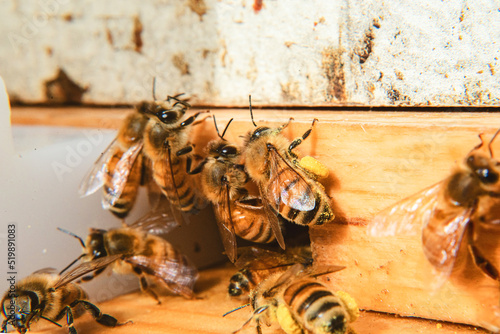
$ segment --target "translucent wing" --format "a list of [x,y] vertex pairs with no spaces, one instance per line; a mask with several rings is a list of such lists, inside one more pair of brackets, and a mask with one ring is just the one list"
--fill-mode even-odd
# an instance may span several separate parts
[[187,298],[193,298],[193,287],[198,277],[198,273],[196,268],[190,264],[188,260],[183,256],[174,258],[160,257],[153,257],[138,255],[125,258],[124,260],[129,263],[140,268],[146,274],[154,276],[162,281],[169,290],[176,294],[179,294]]
[[172,230],[180,225],[176,220],[172,214],[170,207],[170,203],[163,197],[162,205],[158,206],[156,209],[152,210],[145,215],[140,218],[136,221],[128,226],[132,228],[141,230],[149,234],[163,236],[167,234]]
[[440,189],[443,185],[443,181],[436,184],[400,201],[394,205],[385,209],[377,214],[369,225],[367,230],[370,235],[377,236],[410,235],[420,233],[429,220],[438,203]]
[[310,251],[310,247],[303,247],[306,249],[298,251],[293,248],[288,249],[284,253],[253,246],[243,248],[238,259],[235,263],[236,267],[240,269],[262,270],[290,266],[298,263],[308,265],[312,262],[312,254]]
[[100,188],[101,188],[104,182],[104,176],[106,172],[107,164],[110,159],[113,155],[118,144],[117,139],[115,138],[96,161],[93,166],[85,176],[82,181],[79,187],[79,193],[81,197],[84,197],[94,193]]
[[154,180],[153,175],[153,164],[151,160],[144,155],[143,154],[142,168],[142,172],[141,185],[145,185],[147,188],[148,197],[149,203],[153,211],[159,207],[161,199],[163,196],[160,188]]
[[435,287],[439,287],[444,281],[450,275],[456,260],[461,243],[463,237],[469,222],[472,208],[453,206],[451,204],[443,208],[437,206],[424,227],[422,231],[422,238],[424,254],[436,270],[437,278],[435,283]]
[[39,274],[45,274],[56,275],[58,274],[58,270],[54,268],[50,267],[46,267],[48,268],[43,268],[35,271],[35,272],[32,273],[32,275]]
[[87,262],[83,262],[73,269],[60,276],[59,280],[55,284],[52,288],[56,289],[65,285],[89,273],[106,267],[110,264],[119,259],[124,255],[117,254],[95,259]]
[[315,205],[315,197],[314,192],[305,178],[305,176],[298,172],[273,148],[270,152],[270,159],[269,163],[270,169],[270,183],[267,191],[267,196],[273,204],[276,211],[281,212],[281,205],[283,204],[293,209],[301,211],[310,211],[314,209]]
[[224,199],[219,202],[214,204],[214,212],[216,217],[216,221],[218,226],[226,254],[232,263],[236,262],[237,255],[237,245],[233,222],[231,212],[231,204],[229,194],[229,185],[225,184],[222,190],[222,196],[220,196]]
[[109,207],[114,206],[117,199],[119,199],[127,183],[130,172],[139,155],[141,151],[143,146],[143,142],[142,141],[130,147],[122,156],[116,165],[113,172],[113,176],[111,180],[111,185],[109,193],[109,199],[103,198],[102,204],[104,209],[108,209]]
[[265,190],[261,185],[260,190],[262,196],[263,206],[264,210],[271,225],[272,230],[275,237],[278,243],[282,249],[285,249],[285,243],[280,223],[278,216],[278,212],[272,210],[273,205],[267,197]]

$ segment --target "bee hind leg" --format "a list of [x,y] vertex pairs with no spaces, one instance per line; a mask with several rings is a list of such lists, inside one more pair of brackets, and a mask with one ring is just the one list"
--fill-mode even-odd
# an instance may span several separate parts
[[468,226],[468,248],[475,265],[480,269],[488,276],[494,280],[500,281],[500,274],[498,270],[481,252],[474,243],[474,229],[472,223]]
[[300,137],[294,140],[290,145],[288,149],[288,152],[291,153],[291,151],[302,143],[310,134],[311,133],[315,123],[319,120],[315,119],[314,118],[312,125],[311,123],[311,127]]
[[[104,326],[110,327],[114,327],[124,325],[130,323],[130,321],[123,323],[119,323],[117,319],[110,315],[102,313],[98,307],[88,301],[84,300],[77,300],[71,304],[72,308],[78,304],[81,304],[92,316],[98,323]],[[76,334],[76,330],[73,332]],[[74,333],[70,331],[71,334]],[[68,311],[71,312],[71,310]]]
[[158,305],[162,304],[157,294],[150,288],[146,278],[142,273],[140,276],[140,285],[141,291],[147,292],[149,294],[157,301]]
[[489,260],[485,258],[479,250],[474,244],[470,243],[469,246],[469,251],[473,259],[475,265],[480,269],[488,276],[493,279],[497,281],[500,281],[500,274],[498,270],[496,268]]

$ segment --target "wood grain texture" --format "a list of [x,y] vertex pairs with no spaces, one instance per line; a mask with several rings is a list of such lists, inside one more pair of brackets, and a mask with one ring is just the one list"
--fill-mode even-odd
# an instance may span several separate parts
[[[316,262],[320,264],[346,265],[347,269],[329,277],[331,283],[352,294],[363,309],[477,325],[496,330],[500,327],[498,311],[500,296],[497,283],[483,275],[472,263],[463,246],[452,278],[439,290],[433,291],[428,287],[433,278],[430,266],[422,253],[420,236],[374,238],[366,235],[366,225],[376,213],[388,206],[446,177],[456,161],[463,159],[470,150],[479,143],[478,134],[485,133],[488,139],[500,125],[500,113],[417,113],[403,109],[399,112],[343,112],[300,110],[254,109],[255,120],[258,125],[276,126],[285,122],[293,115],[294,119],[283,134],[291,139],[301,136],[309,127],[313,118],[319,119],[309,138],[297,148],[299,155],[311,155],[329,167],[330,175],[323,183],[332,200],[336,216],[334,223],[311,229],[311,236]],[[65,126],[99,126],[115,128],[126,111],[107,109],[103,111],[79,109],[69,111],[22,108],[15,108],[12,118],[15,124],[47,124]],[[253,129],[247,109],[220,109],[212,111],[221,127],[232,117],[236,118],[226,134],[226,140],[242,143],[241,136]],[[489,229],[478,233],[479,246],[495,264],[500,263],[500,253],[498,249],[499,229]],[[193,138],[197,151],[202,152],[207,141],[216,137],[212,121],[207,121],[197,126]],[[500,156],[500,139],[493,146],[495,157]]]
[[[75,327],[79,333],[94,334],[92,333],[109,334],[159,333],[180,334],[190,333],[205,334],[230,334],[241,326],[252,315],[249,307],[233,313],[225,317],[221,315],[244,303],[237,300],[231,300],[227,294],[227,284],[235,269],[230,265],[226,266],[203,271],[196,287],[198,299],[190,300],[175,296],[162,296],[162,304],[158,305],[151,297],[144,294],[136,293],[123,296],[99,305],[102,311],[114,316],[121,321],[132,320],[132,324],[114,328],[107,328],[97,324],[88,314],[76,320]],[[360,318],[352,324],[352,328],[359,334],[408,334],[427,333],[454,334],[487,333],[482,330],[467,326],[413,318],[402,318],[391,315],[372,312],[362,312]],[[67,334],[67,328],[60,329],[43,321],[29,333],[38,334]],[[283,333],[280,329],[274,326],[267,329],[264,325],[264,334],[276,334]],[[256,333],[251,327],[243,333]]]

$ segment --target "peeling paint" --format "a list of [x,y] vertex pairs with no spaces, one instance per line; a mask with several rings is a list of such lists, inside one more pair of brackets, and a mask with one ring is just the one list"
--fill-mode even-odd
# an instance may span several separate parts
[[342,53],[338,48],[330,47],[324,49],[322,53],[322,67],[324,72],[324,76],[328,79],[328,85],[326,93],[326,100],[329,101],[336,100],[340,102],[346,100],[345,82],[344,73],[344,65],[341,59]]
[[143,44],[142,36],[143,28],[142,22],[141,22],[139,17],[135,15],[134,19],[134,23],[132,39],[134,46],[134,50],[139,53],[141,53],[142,48]]
[[63,69],[59,69],[55,78],[50,80],[45,81],[45,93],[46,99],[52,103],[61,104],[80,104],[82,101],[82,97],[84,93],[88,90],[88,87],[83,88],[72,80],[65,72]]
[[189,69],[189,65],[185,59],[183,54],[180,53],[178,54],[173,55],[172,60],[173,65],[180,71],[181,75],[186,75],[190,74]]
[[203,19],[202,16],[206,14],[207,10],[207,8],[206,4],[204,0],[188,0],[188,7],[195,13],[199,15],[200,21],[204,20]]
[[253,8],[255,13],[259,13],[260,11],[263,7],[263,0],[254,0],[254,3],[252,7]]

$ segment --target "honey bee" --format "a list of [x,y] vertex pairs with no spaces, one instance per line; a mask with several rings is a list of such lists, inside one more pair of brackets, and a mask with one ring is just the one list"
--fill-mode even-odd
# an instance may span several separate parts
[[500,193],[500,162],[493,158],[492,143],[500,131],[499,129],[486,146],[483,135],[479,135],[481,142],[468,153],[462,163],[455,166],[447,178],[401,201],[377,214],[368,229],[369,233],[376,236],[422,233],[423,250],[426,257],[436,271],[436,277],[438,285],[451,274],[463,238],[467,233],[468,248],[476,265],[487,275],[495,280],[500,280],[500,276],[498,271],[477,248],[475,242],[473,224],[500,224],[500,212],[498,208]]
[[100,188],[103,187],[102,205],[104,209],[108,209],[115,215],[120,218],[125,218],[134,205],[142,177],[142,169],[147,165],[143,163],[143,157],[141,153],[143,146],[143,135],[148,119],[145,115],[136,111],[125,119],[119,131],[117,136],[97,160],[80,185],[79,192],[82,197],[87,196],[95,192]]
[[157,100],[142,103],[139,107],[140,111],[150,118],[145,128],[144,143],[144,153],[152,162],[153,177],[155,181],[172,204],[183,212],[196,213],[206,205],[205,199],[196,192],[196,181],[194,177],[186,173],[186,159],[181,156],[191,152],[193,147],[189,144],[190,126],[197,124],[195,120],[202,112],[197,113],[185,119],[184,118],[186,111],[190,106],[188,102],[179,98],[179,94],[163,101]]
[[287,127],[291,120],[277,128],[258,127],[253,120],[252,109],[250,100],[250,111],[253,123],[257,128],[246,136],[243,154],[247,173],[258,185],[264,208],[270,221],[275,236],[280,246],[285,249],[284,241],[279,222],[278,215],[287,221],[302,225],[319,225],[332,220],[334,216],[329,203],[329,198],[322,185],[317,182],[315,174],[301,166],[297,156],[292,150],[300,144],[309,136],[316,121],[315,119],[310,128],[300,137],[290,142],[280,133]]
[[[324,334],[341,334],[347,332],[349,324],[357,319],[359,312],[357,305],[353,298],[343,291],[333,292],[327,287],[306,273],[305,267],[299,263],[291,267],[284,273],[274,273],[261,283],[252,291],[250,304],[254,310],[252,317],[239,329],[233,333],[239,332],[249,324],[253,318],[257,321],[257,333],[262,333],[260,322],[262,321],[269,326],[276,321],[284,331],[289,334],[301,333]],[[336,270],[344,268],[338,266]]]
[[268,277],[276,273],[283,273],[293,265],[298,263],[303,264],[306,269],[312,265],[313,260],[310,246],[305,246],[301,247],[289,247],[285,253],[280,253],[266,249],[254,247],[249,247],[243,250],[242,254],[234,264],[240,270],[230,278],[230,282],[228,288],[228,292],[231,297],[249,298],[250,292],[254,290],[258,285]]
[[[112,264],[113,270],[118,273],[123,274],[133,273],[139,276],[141,290],[147,292],[160,303],[158,296],[150,287],[148,281],[153,279],[174,294],[179,294],[187,298],[193,298],[193,287],[198,275],[196,268],[192,265],[188,259],[163,238],[146,232],[146,230],[161,234],[165,233],[177,224],[174,219],[169,227],[164,221],[154,221],[146,223],[140,220],[131,225],[109,230],[95,229],[90,229],[90,233],[84,242],[81,238],[70,232],[58,229],[78,239],[83,248],[83,254],[67,267],[71,266],[74,262],[80,260],[85,263],[94,260],[119,255],[123,257]],[[107,269],[103,267],[82,278],[82,281],[89,281]]]
[[6,333],[8,324],[14,327],[18,333],[25,333],[30,330],[30,326],[41,319],[48,321],[57,326],[63,327],[57,322],[65,318],[68,326],[69,334],[76,334],[77,332],[73,325],[73,319],[80,316],[87,310],[99,324],[109,327],[121,326],[125,323],[118,323],[117,319],[107,314],[103,314],[96,305],[89,302],[87,294],[74,280],[88,273],[106,266],[117,260],[117,256],[105,258],[85,263],[60,276],[51,274],[46,270],[39,271],[17,282],[13,289],[6,292],[2,300],[2,314],[4,318],[1,328],[1,333]]
[[228,143],[223,137],[232,120],[231,118],[221,136],[219,133],[215,122],[215,127],[220,139],[209,142],[207,148],[207,156],[194,170],[190,170],[190,160],[188,160],[188,174],[201,174],[201,184],[204,195],[214,206],[214,211],[227,256],[233,263],[236,259],[237,249],[236,235],[246,240],[258,243],[269,243],[275,240],[271,226],[262,205],[260,198],[249,195],[245,186],[248,181],[248,177],[242,164],[239,164],[240,152],[236,145]]

